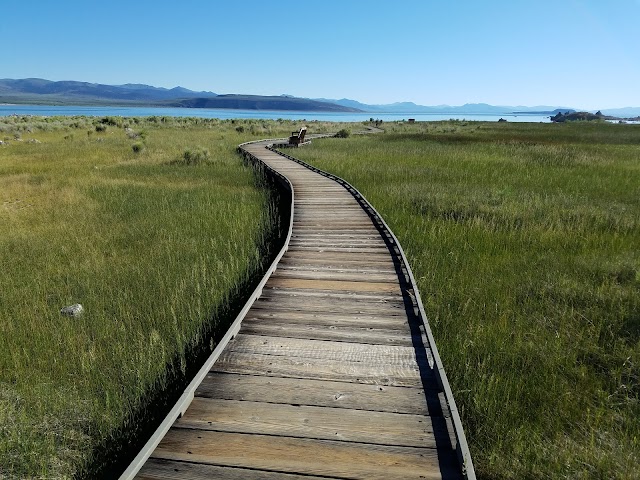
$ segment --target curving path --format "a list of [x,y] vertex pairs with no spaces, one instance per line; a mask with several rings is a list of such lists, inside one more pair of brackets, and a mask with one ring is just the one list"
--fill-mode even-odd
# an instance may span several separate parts
[[461,458],[466,464],[465,478],[475,478],[457,412],[426,323],[423,310],[394,237],[375,216],[375,212],[341,184],[267,149],[267,141],[241,146],[246,156],[264,163],[286,177],[293,185],[295,205],[289,247],[246,315],[238,332],[204,374],[189,406],[157,445],[143,465],[130,470],[140,479],[281,479],[288,480],[339,479],[462,478]]

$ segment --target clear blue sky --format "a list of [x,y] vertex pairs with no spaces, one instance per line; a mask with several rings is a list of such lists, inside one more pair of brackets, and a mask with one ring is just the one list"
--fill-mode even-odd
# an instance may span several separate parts
[[3,46],[0,61],[0,78],[38,77],[53,80],[76,80],[108,84],[141,83],[170,88],[176,86],[219,93],[286,94],[305,97],[348,98],[371,104],[410,101],[424,105],[486,103],[501,105],[557,105],[588,109],[640,106],[640,0],[377,0],[270,1],[266,0],[184,0],[180,1],[150,0],[27,0],[3,6],[0,33]]

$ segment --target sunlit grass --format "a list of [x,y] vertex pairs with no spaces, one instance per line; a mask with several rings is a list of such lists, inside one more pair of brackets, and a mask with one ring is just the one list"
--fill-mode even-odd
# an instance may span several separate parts
[[361,190],[390,224],[408,254],[463,419],[477,471],[482,478],[637,478],[640,461],[640,166],[640,128],[631,125],[587,124],[498,124],[467,122],[445,122],[425,124],[388,124],[384,135],[313,141],[313,146],[295,151],[296,156],[344,178]]
[[[120,119],[11,117],[0,119],[0,136],[9,144],[0,146],[0,478],[71,478],[95,463],[95,450],[120,441],[119,432],[138,428],[142,409],[157,390],[165,388],[176,372],[188,370],[194,360],[187,355],[229,314],[229,300],[244,286],[261,271],[272,247],[268,242],[277,222],[272,199],[251,167],[243,165],[234,148],[255,135],[286,136],[297,125],[292,122],[227,121],[187,119]],[[207,161],[198,166],[176,162],[187,151],[208,151]],[[60,308],[81,302],[86,312],[79,318],[62,317]],[[137,142],[145,148],[132,149]]]

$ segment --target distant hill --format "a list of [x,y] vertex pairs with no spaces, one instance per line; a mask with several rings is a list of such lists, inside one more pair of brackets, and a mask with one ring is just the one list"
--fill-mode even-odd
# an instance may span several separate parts
[[442,105],[434,106],[428,106],[418,105],[412,102],[403,102],[381,105],[377,104],[373,105],[364,104],[350,99],[341,99],[337,100],[331,99],[320,98],[315,100],[334,103],[372,113],[402,113],[407,114],[412,113],[439,114],[532,114],[553,115],[559,112],[571,112],[576,111],[570,108],[551,106],[536,106],[532,107],[522,106],[496,106],[484,103],[466,104],[459,106]]
[[54,104],[103,103],[118,104],[155,104],[180,98],[215,97],[215,92],[196,92],[180,87],[169,89],[140,84],[110,85],[73,81],[52,81],[34,78],[20,80],[0,79],[0,103],[35,103]]
[[[373,114],[411,114],[470,115],[487,114],[498,115],[521,114],[531,114],[555,116],[559,113],[576,113],[575,109],[556,106],[497,106],[484,103],[467,104],[459,106],[442,105],[432,106],[418,105],[412,102],[402,102],[380,105],[369,105],[351,99],[299,98],[288,95],[272,96],[238,95],[221,95],[208,91],[197,92],[179,86],[171,89],[139,84],[110,85],[75,81],[53,81],[36,78],[26,79],[0,79],[0,103],[55,105],[143,106],[168,106],[190,108],[217,108],[255,110],[307,111],[344,112],[361,112]],[[620,109],[603,109],[602,113],[607,116],[627,118],[640,115],[640,107]]]
[[110,85],[73,81],[52,81],[34,78],[20,80],[0,79],[0,103],[63,105],[118,105],[141,106],[169,106],[191,108],[216,108],[260,110],[309,111],[344,112],[359,112],[360,110],[331,103],[285,96],[221,95],[211,92],[195,92],[182,87],[168,89],[139,84]]
[[332,103],[287,96],[265,96],[243,95],[219,95],[212,98],[198,98],[186,99],[172,103],[172,106],[194,108],[221,108],[251,110],[301,111],[352,112],[361,112],[361,110]]

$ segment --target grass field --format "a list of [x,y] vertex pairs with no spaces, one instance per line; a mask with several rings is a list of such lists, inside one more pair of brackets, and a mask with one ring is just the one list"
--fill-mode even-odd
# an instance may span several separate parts
[[374,205],[396,233],[409,257],[462,417],[479,477],[512,479],[535,478],[640,478],[640,151],[640,126],[584,123],[564,124],[506,124],[451,121],[425,124],[388,124],[384,134],[314,141],[312,145],[295,151],[294,155],[353,183]]
[[[251,293],[238,291],[258,274],[269,255],[269,239],[277,223],[271,198],[252,168],[244,166],[235,149],[239,143],[255,138],[287,135],[299,125],[286,121],[230,121],[152,117],[142,119],[62,117],[58,118],[10,117],[0,119],[0,195],[0,478],[68,478],[83,474],[90,478],[100,464],[99,451],[117,449],[122,432],[139,429],[148,399],[194,365],[189,353],[228,315],[230,298]],[[80,318],[62,317],[60,308],[80,302],[86,311]],[[317,130],[329,127],[318,123]]]

